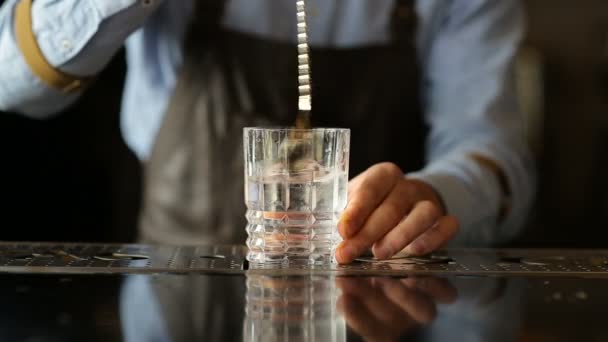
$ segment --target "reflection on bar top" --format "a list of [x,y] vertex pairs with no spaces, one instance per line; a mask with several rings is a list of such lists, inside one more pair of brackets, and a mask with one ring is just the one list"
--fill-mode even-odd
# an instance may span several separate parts
[[394,340],[408,338],[425,341],[515,341],[527,336],[534,340],[562,341],[583,340],[601,340],[607,333],[602,313],[608,305],[608,298],[605,294],[608,279],[583,279],[552,277],[337,277],[329,275],[275,276],[264,274],[248,274],[243,276],[154,274],[150,275],[64,275],[2,274],[0,280],[4,295],[0,337],[2,341],[25,340],[76,340],[175,341],[194,340],[217,341],[257,341],[282,340],[286,336],[295,341]]

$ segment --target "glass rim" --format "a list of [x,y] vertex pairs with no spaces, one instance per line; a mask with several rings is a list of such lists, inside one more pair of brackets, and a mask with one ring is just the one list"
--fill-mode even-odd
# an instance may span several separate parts
[[350,132],[349,128],[315,127],[316,128],[305,129],[289,127],[282,127],[244,127],[243,131],[246,132],[305,132]]

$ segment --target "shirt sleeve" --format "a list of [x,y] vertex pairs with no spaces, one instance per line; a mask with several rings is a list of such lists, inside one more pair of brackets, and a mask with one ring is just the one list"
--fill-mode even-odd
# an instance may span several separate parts
[[[42,53],[51,65],[66,73],[78,76],[91,76],[101,71],[120,48],[128,35],[141,26],[145,19],[160,4],[161,0],[35,0],[32,7],[33,30]],[[15,39],[14,24],[14,12],[19,0],[6,0],[0,9],[0,110],[18,112],[34,118],[44,118],[64,109],[76,100],[80,94],[67,94],[49,87],[34,75],[25,61]]]
[[[524,13],[518,0],[458,0],[449,2],[443,13],[436,18],[433,32],[428,40],[427,53],[421,58],[425,74],[423,85],[425,89],[426,119],[431,128],[427,143],[427,166],[422,170],[407,176],[425,181],[434,187],[444,201],[448,213],[457,217],[462,229],[452,243],[460,245],[489,245],[506,241],[514,237],[522,227],[532,200],[535,181],[533,163],[525,140],[524,121],[517,105],[514,78],[514,58],[524,31]],[[496,173],[472,159],[474,155],[481,155],[495,162],[506,175],[510,195],[508,199],[510,206],[505,218],[500,219],[499,214],[502,201],[507,200]]]

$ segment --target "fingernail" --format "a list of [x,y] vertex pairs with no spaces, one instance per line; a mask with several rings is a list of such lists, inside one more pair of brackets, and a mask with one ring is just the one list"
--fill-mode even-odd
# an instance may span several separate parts
[[336,254],[337,252],[338,258],[338,262],[343,263],[348,263],[350,262],[356,257],[355,252],[353,247],[343,242],[337,249]]
[[336,303],[336,308],[338,311],[338,313],[343,314],[345,310],[344,309],[344,301],[343,297],[339,297]]
[[390,247],[386,247],[382,246],[383,247],[374,246],[373,248],[373,252],[376,258],[382,260],[387,259],[393,256],[393,253]]
[[338,229],[343,238],[347,238],[351,236],[349,236],[348,225],[349,227],[348,217],[346,214],[342,214],[342,215],[338,223]]
[[425,253],[425,249],[423,245],[422,244],[417,242],[412,242],[414,243],[411,243],[403,250],[405,254],[410,255],[421,255]]

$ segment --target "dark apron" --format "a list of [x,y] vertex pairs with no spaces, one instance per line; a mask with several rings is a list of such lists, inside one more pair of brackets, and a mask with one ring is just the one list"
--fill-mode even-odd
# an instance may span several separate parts
[[[297,109],[297,45],[226,30],[220,26],[225,1],[197,1],[195,18],[185,41],[185,60],[175,92],[153,148],[151,158],[145,167],[143,210],[141,220],[141,239],[146,242],[176,244],[245,243],[245,209],[243,197],[243,168],[242,129],[247,126],[291,126],[295,121]],[[393,35],[391,43],[363,48],[311,48],[313,126],[351,128],[350,176],[355,176],[375,163],[389,161],[396,163],[405,171],[419,170],[424,164],[424,144],[427,132],[423,119],[420,100],[420,75],[415,45],[416,19],[413,0],[396,0],[395,9],[390,20]]]

